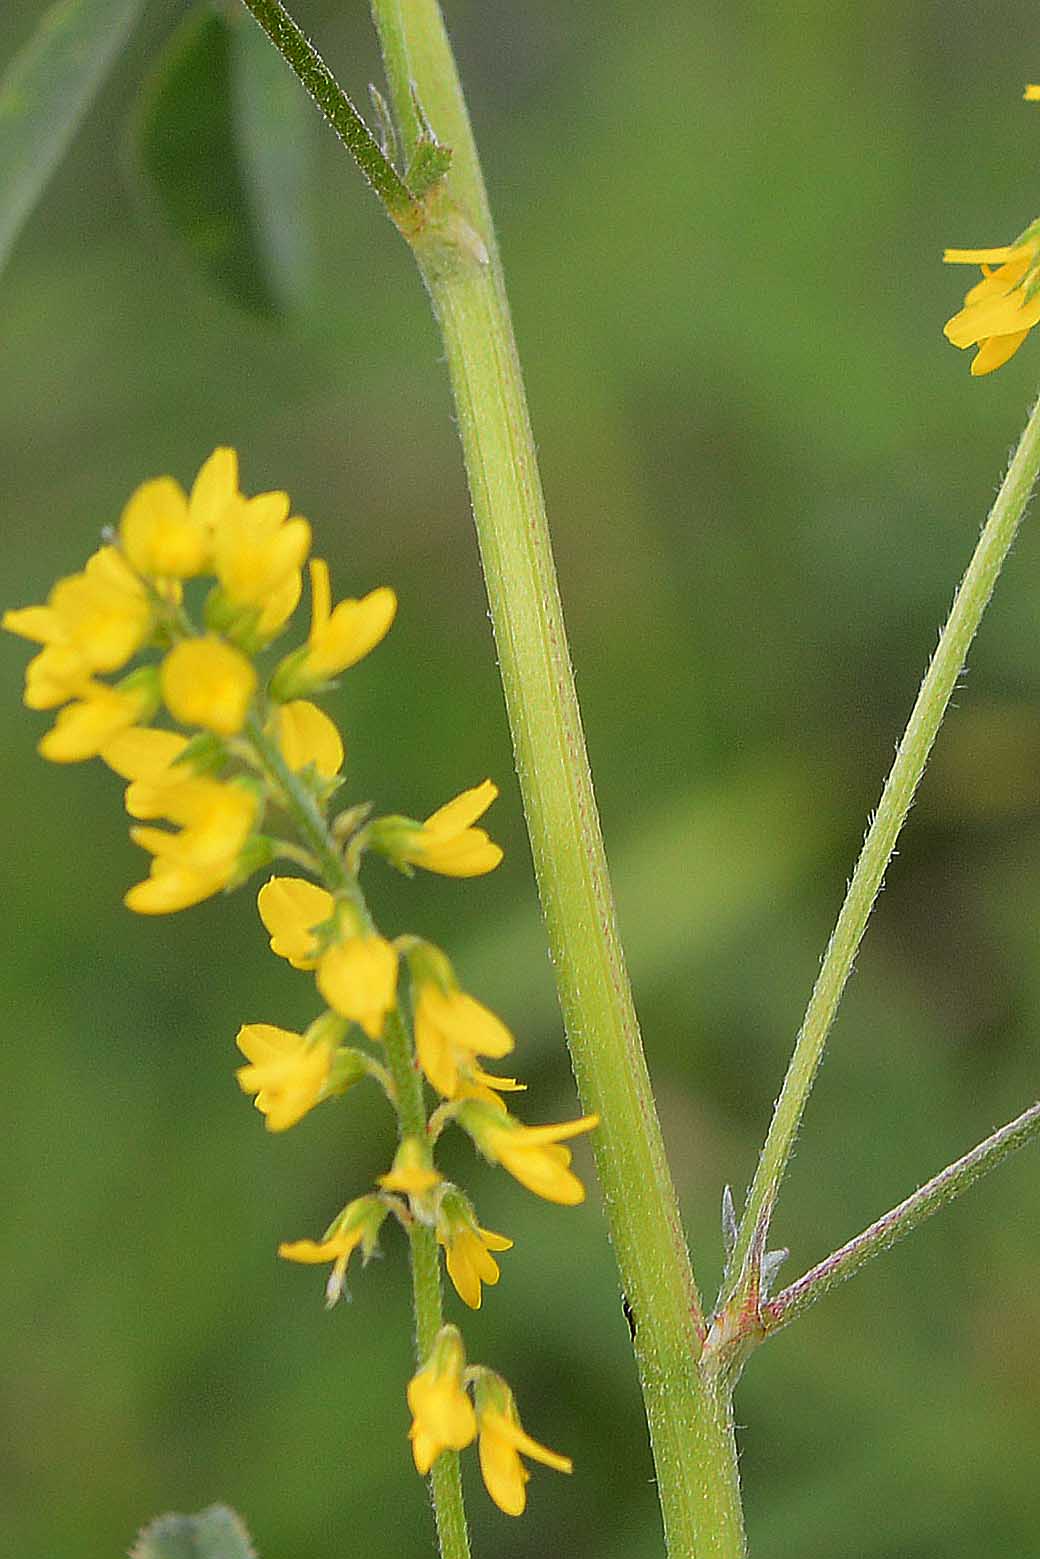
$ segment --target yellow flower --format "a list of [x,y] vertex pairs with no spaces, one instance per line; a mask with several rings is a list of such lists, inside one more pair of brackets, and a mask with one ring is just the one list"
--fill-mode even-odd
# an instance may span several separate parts
[[270,934],[270,945],[273,952],[289,961],[293,968],[304,970],[316,968],[320,954],[315,945],[313,928],[331,920],[335,909],[335,900],[328,891],[304,879],[285,877],[272,877],[259,891],[257,902],[262,921]]
[[309,1037],[265,1023],[252,1023],[240,1028],[235,1042],[251,1064],[237,1069],[236,1076],[243,1092],[255,1094],[255,1106],[265,1116],[268,1131],[282,1131],[297,1123],[320,1099],[331,1069],[332,1051],[327,1042],[312,1043]]
[[150,717],[157,707],[158,697],[154,673],[150,669],[133,673],[118,688],[91,681],[80,698],[61,709],[54,725],[41,739],[37,749],[43,757],[55,762],[78,762],[97,756],[107,743],[129,727]]
[[201,727],[224,736],[237,734],[244,724],[257,682],[256,672],[250,660],[239,651],[216,636],[207,636],[182,640],[171,649],[163,661],[160,673],[163,698],[171,714],[182,724]]
[[224,889],[236,877],[242,852],[258,818],[259,802],[250,787],[234,782],[224,783],[205,776],[197,776],[168,788],[159,815],[180,826],[178,832],[140,826],[131,829],[131,838],[154,855],[149,878],[129,889],[123,901],[134,912],[145,914],[169,913],[192,905]]
[[502,849],[490,840],[485,831],[471,826],[487,809],[500,793],[492,781],[486,779],[481,785],[465,791],[435,812],[405,840],[400,853],[403,861],[436,873],[462,878],[485,874],[496,868],[503,856]]
[[458,990],[445,991],[430,979],[420,983],[415,1013],[415,1035],[418,1058],[426,1076],[434,1088],[446,1098],[457,1097],[460,1087],[460,1073],[468,1075],[478,1054],[501,1058],[514,1049],[514,1038],[502,1022],[487,1008],[470,996]]
[[1,623],[5,629],[45,646],[27,671],[26,703],[33,708],[51,707],[77,695],[92,671],[112,672],[122,668],[151,635],[154,613],[145,589],[115,547],[106,546],[91,556],[82,572],[59,580],[50,592],[47,605],[5,611]]
[[577,1205],[585,1199],[584,1186],[569,1168],[572,1153],[561,1144],[566,1139],[591,1130],[598,1124],[598,1116],[587,1116],[577,1120],[538,1127],[526,1127],[501,1110],[496,1110],[479,1101],[469,1099],[458,1108],[457,1119],[489,1161],[501,1164],[525,1187],[546,1200],[563,1205]]
[[341,736],[335,724],[320,708],[308,701],[296,700],[276,706],[269,722],[272,734],[287,764],[296,773],[313,764],[319,775],[326,779],[332,779],[337,775],[344,761],[344,750]]
[[284,492],[270,492],[248,499],[236,495],[226,506],[216,527],[213,540],[214,567],[224,599],[230,606],[264,608],[273,596],[281,601],[288,580],[298,599],[300,570],[310,547],[311,531],[307,521],[297,516],[289,518],[290,500]]
[[477,1412],[481,1472],[488,1492],[494,1502],[504,1513],[517,1516],[523,1513],[526,1503],[526,1485],[530,1475],[520,1459],[522,1454],[560,1472],[570,1473],[574,1469],[571,1459],[554,1452],[527,1435],[521,1426],[512,1393],[503,1379],[483,1370],[477,1385]]
[[1027,101],[1040,101],[1040,85],[1032,84],[1026,87],[1023,98]]
[[85,695],[94,684],[88,664],[82,652],[70,645],[62,644],[48,644],[29,663],[26,669],[24,700],[26,707],[39,710],[53,708],[71,699]]
[[465,1355],[461,1337],[455,1327],[445,1325],[439,1332],[429,1359],[410,1381],[407,1390],[407,1400],[414,1419],[409,1432],[416,1469],[423,1477],[427,1474],[437,1457],[446,1449],[460,1450],[472,1443],[477,1433],[476,1418],[472,1404],[463,1386]]
[[166,806],[171,788],[185,783],[195,777],[192,764],[179,761],[189,745],[189,737],[169,731],[137,726],[120,733],[107,741],[99,754],[108,766],[130,782],[125,795],[126,811],[135,819],[143,820],[166,816]]
[[278,1253],[283,1259],[306,1264],[320,1264],[331,1260],[333,1264],[326,1288],[326,1302],[329,1307],[335,1304],[343,1291],[345,1271],[352,1252],[360,1245],[366,1263],[376,1246],[379,1230],[388,1210],[378,1197],[369,1195],[352,1201],[335,1220],[319,1243],[308,1239],[279,1244]]
[[317,985],[325,1000],[339,1013],[360,1025],[370,1039],[380,1039],[386,1015],[394,1007],[396,1000],[398,955],[394,946],[376,933],[349,937],[331,947],[321,955],[317,968]]
[[398,1147],[391,1171],[379,1177],[377,1183],[386,1190],[395,1191],[409,1195],[421,1195],[441,1183],[442,1178],[432,1165],[429,1145],[415,1136],[405,1136]]
[[359,600],[347,598],[332,608],[328,566],[323,560],[313,559],[310,564],[312,595],[312,622],[306,645],[286,658],[277,668],[271,684],[271,697],[284,700],[312,691],[359,661],[382,640],[392,623],[397,605],[395,593],[387,587],[380,587]]
[[445,1249],[448,1275],[460,1298],[472,1309],[481,1308],[482,1284],[496,1285],[501,1273],[490,1252],[502,1252],[512,1248],[513,1242],[507,1238],[479,1226],[472,1208],[467,1199],[456,1189],[450,1188],[442,1195],[438,1209],[436,1230],[438,1241]]
[[138,486],[123,510],[119,530],[123,553],[137,573],[154,580],[191,578],[203,572],[208,560],[210,537],[197,509],[193,508],[179,483],[169,476],[163,476]]
[[965,296],[964,307],[945,324],[944,332],[950,342],[961,349],[977,344],[979,349],[970,367],[973,377],[993,372],[1011,358],[1040,319],[1040,224],[1034,223],[1012,246],[986,249],[946,250],[943,257],[946,263],[980,264],[984,277]]

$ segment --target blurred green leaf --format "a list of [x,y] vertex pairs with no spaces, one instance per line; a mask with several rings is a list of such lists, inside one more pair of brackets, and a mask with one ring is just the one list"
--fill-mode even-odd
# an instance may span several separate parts
[[158,1518],[142,1531],[131,1552],[130,1559],[256,1559],[256,1554],[244,1525],[235,1512],[225,1506],[215,1505],[195,1515],[168,1514]]
[[163,215],[193,259],[223,293],[243,309],[271,318],[301,304],[311,271],[307,223],[302,214],[311,160],[311,110],[282,61],[248,18],[231,22],[207,5],[191,13],[170,40],[142,93],[134,126],[137,160],[145,181]]
[[142,7],[143,0],[60,0],[45,12],[30,40],[14,58],[0,83],[0,268],[4,265],[19,233],[64,152]]

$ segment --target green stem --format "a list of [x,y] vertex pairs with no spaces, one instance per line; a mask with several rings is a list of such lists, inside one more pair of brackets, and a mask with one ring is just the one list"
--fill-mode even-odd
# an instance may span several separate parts
[[[416,1359],[419,1364],[426,1362],[443,1321],[439,1254],[434,1230],[413,1219],[409,1229],[414,1307],[416,1323]],[[426,1132],[427,1120],[422,1081],[414,1062],[412,1042],[399,1009],[388,1014],[383,1039],[397,1098],[400,1134],[423,1137]],[[463,1500],[459,1454],[452,1451],[440,1453],[431,1470],[431,1491],[442,1559],[469,1559],[468,1531]]]
[[436,0],[372,0],[398,116],[405,125],[408,108],[401,81],[413,82],[438,139],[454,150],[441,213],[412,243],[442,331],[455,400],[522,794],[563,1014],[583,1105],[603,1120],[592,1140],[623,1291],[633,1319],[636,1355],[649,1422],[667,1542],[674,1555],[733,1559],[745,1552],[738,1472],[728,1394],[716,1392],[697,1369],[704,1323],[665,1153],[618,935],[613,901],[582,731],[526,400],[484,186],[459,80]]
[[[319,864],[327,887],[348,898],[365,927],[372,929],[372,921],[357,880],[347,869],[314,796],[289,767],[275,742],[268,737],[255,714],[247,721],[246,734],[268,775],[275,781],[284,805]],[[417,1364],[425,1363],[442,1323],[440,1260],[434,1231],[413,1219],[409,1231],[414,1308],[416,1323],[415,1353]],[[410,1033],[398,1008],[387,1015],[383,1038],[392,1082],[400,1136],[425,1136],[427,1122],[422,1080],[416,1067]],[[443,1452],[434,1464],[430,1479],[433,1505],[442,1559],[469,1559],[469,1546],[458,1452]]]
[[794,1320],[837,1285],[857,1273],[869,1260],[890,1248],[930,1216],[970,1188],[983,1174],[995,1167],[1016,1150],[1040,1134],[1040,1102],[997,1131],[873,1223],[868,1228],[816,1266],[762,1307],[761,1320],[768,1336]]
[[972,641],[1016,533],[1040,468],[1040,401],[1032,411],[957,594],[918,695],[875,814],[869,828],[814,987],[749,1193],[727,1273],[734,1282],[738,1277],[762,1210],[774,1201],[791,1155],[797,1132],[835,1015],[890,859]]
[[359,168],[395,223],[403,231],[411,231],[422,222],[422,209],[386,156],[364,120],[305,35],[278,0],[242,0],[298,77],[336,133],[354,158]]

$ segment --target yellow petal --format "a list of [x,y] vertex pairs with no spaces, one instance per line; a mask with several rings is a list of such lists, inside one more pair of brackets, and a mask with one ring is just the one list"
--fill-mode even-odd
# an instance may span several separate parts
[[317,706],[305,700],[297,700],[277,706],[273,718],[275,739],[287,763],[292,770],[299,771],[311,763],[325,779],[337,775],[344,761],[344,750],[341,736],[334,722]]
[[234,735],[243,728],[257,682],[256,672],[251,662],[239,651],[212,634],[203,637],[182,640],[165,656],[160,673],[163,698],[171,714],[182,724],[199,727],[223,735]]
[[318,963],[317,984],[326,1001],[343,1016],[359,1024],[371,1040],[381,1037],[386,1014],[395,1005],[398,957],[395,947],[377,934],[351,937],[326,951]]
[[989,338],[982,343],[971,365],[970,371],[973,376],[980,376],[993,371],[1001,366],[1012,357],[1029,334],[1028,329]]
[[316,967],[318,961],[312,928],[332,919],[336,901],[327,890],[303,879],[273,876],[258,892],[258,907],[262,920],[271,937],[270,944],[272,951],[289,961],[295,969],[310,969]]

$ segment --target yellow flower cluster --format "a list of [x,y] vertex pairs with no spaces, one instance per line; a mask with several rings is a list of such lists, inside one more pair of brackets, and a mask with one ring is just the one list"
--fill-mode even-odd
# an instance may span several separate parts
[[[978,265],[982,268],[983,278],[965,294],[964,307],[945,324],[944,335],[958,348],[978,347],[970,369],[972,376],[983,376],[1002,366],[1015,354],[1031,330],[1040,320],[1040,219],[1032,223],[1011,245],[971,249],[947,249],[943,254],[944,263]],[[1029,85],[1024,94],[1026,101],[1040,101],[1040,86]]]
[[[333,604],[328,567],[310,553],[311,531],[284,493],[242,494],[235,451],[221,447],[204,463],[188,493],[166,475],[141,485],[83,571],[58,581],[44,604],[4,612],[2,626],[40,646],[26,673],[25,704],[59,712],[38,748],[51,761],[70,763],[98,756],[125,781],[131,838],[151,856],[150,874],[125,894],[127,907],[145,916],[176,912],[238,884],[282,858],[309,875],[271,875],[258,892],[258,909],[274,954],[313,977],[322,1010],[302,1032],[259,1021],[240,1027],[238,1080],[272,1132],[291,1129],[319,1104],[371,1079],[379,1085],[398,1116],[398,1145],[390,1168],[338,1213],[320,1239],[283,1242],[278,1253],[291,1262],[331,1265],[325,1293],[330,1306],[341,1296],[351,1254],[371,1257],[388,1215],[444,1252],[447,1275],[462,1303],[475,1310],[501,1275],[495,1257],[511,1247],[510,1239],[482,1227],[466,1193],[443,1178],[433,1161],[439,1136],[450,1123],[466,1133],[480,1154],[546,1201],[576,1206],[585,1196],[566,1142],[597,1125],[595,1116],[530,1128],[510,1114],[501,1097],[525,1085],[483,1067],[512,1053],[515,1038],[499,1017],[462,988],[445,952],[417,936],[384,937],[372,921],[358,877],[364,855],[374,853],[408,876],[417,868],[458,879],[484,875],[499,865],[503,851],[478,824],[499,793],[490,780],[465,791],[421,821],[397,814],[372,818],[366,804],[328,815],[346,757],[341,732],[311,698],[380,643],[393,621],[397,599],[388,587]],[[503,1512],[522,1512],[527,1478],[521,1454],[568,1472],[571,1464],[525,1435],[506,1382],[485,1367],[467,1367],[459,1331],[446,1326],[408,1388],[415,1465],[424,1475],[443,1451],[460,1449],[477,1439],[486,1487]],[[268,661],[300,600],[309,561],[311,618],[305,642]],[[272,817],[295,837],[267,832]]]

